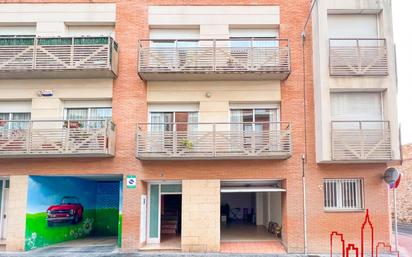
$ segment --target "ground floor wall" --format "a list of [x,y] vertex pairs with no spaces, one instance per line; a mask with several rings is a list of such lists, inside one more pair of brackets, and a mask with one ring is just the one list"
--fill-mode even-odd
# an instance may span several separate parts
[[[304,249],[304,233],[302,175],[300,166],[288,166],[289,161],[276,162],[263,160],[255,161],[178,162],[146,163],[138,170],[122,172],[118,171],[123,177],[125,184],[127,175],[135,175],[137,180],[136,188],[122,187],[123,203],[121,211],[121,224],[119,229],[122,230],[121,247],[124,252],[136,251],[148,241],[143,237],[141,231],[145,231],[141,214],[142,196],[148,196],[148,181],[182,181],[182,214],[187,218],[182,220],[182,251],[219,251],[220,239],[220,197],[219,184],[221,180],[240,180],[273,179],[282,180],[282,188],[286,189],[286,193],[281,194],[281,204],[282,242],[288,253],[302,253]],[[330,234],[335,231],[343,234],[346,242],[360,246],[361,228],[368,208],[374,231],[374,239],[375,243],[379,241],[389,243],[391,235],[388,202],[388,190],[386,185],[382,180],[385,165],[320,165],[310,167],[306,174],[307,184],[307,250],[311,253],[326,253],[330,251]],[[332,212],[324,210],[323,178],[364,178],[364,189],[365,205],[363,210],[346,212]],[[28,189],[28,175],[22,174],[10,176],[10,187],[8,216],[14,219],[8,219],[7,250],[24,250],[26,227],[26,213]],[[34,168],[34,175],[47,174]],[[57,175],[74,174],[68,170]],[[98,175],[98,168],[96,171],[87,173]],[[208,215],[204,215],[206,209]]]
[[182,187],[182,251],[216,252],[220,250],[220,180],[182,180]]

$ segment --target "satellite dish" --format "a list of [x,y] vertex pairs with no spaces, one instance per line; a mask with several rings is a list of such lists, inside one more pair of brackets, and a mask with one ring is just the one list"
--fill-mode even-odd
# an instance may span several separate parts
[[397,188],[400,182],[401,174],[401,172],[396,168],[392,167],[385,169],[383,180],[392,188]]

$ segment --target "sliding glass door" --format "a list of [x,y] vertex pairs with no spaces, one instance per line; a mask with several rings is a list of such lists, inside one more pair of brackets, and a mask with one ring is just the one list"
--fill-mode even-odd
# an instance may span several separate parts
[[198,112],[150,112],[150,126],[149,126],[151,137],[153,141],[158,143],[153,145],[160,151],[170,151],[175,152],[184,146],[188,144],[188,141],[192,139],[191,132],[196,131],[198,126]]
[[274,146],[273,141],[276,140],[276,134],[275,132],[279,125],[276,124],[278,113],[278,109],[272,108],[255,108],[257,109],[250,108],[248,109],[231,109],[231,127],[232,147],[238,147],[243,150],[247,149],[255,151],[271,148]]
[[29,126],[27,121],[29,121],[31,117],[31,113],[0,113],[0,129],[15,130],[21,129],[25,129]]

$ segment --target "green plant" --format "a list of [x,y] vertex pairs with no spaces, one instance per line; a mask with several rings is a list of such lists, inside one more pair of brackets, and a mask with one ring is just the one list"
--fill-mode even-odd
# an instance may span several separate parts
[[186,147],[184,148],[191,149],[193,148],[193,142],[188,139],[184,139],[182,142],[182,144]]

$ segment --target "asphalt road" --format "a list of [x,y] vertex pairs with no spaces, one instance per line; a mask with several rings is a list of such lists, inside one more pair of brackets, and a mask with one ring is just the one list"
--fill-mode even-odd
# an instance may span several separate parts
[[398,224],[398,232],[406,235],[412,235],[412,224]]
[[399,252],[400,250],[401,257],[412,257],[412,224],[398,224],[398,236]]

